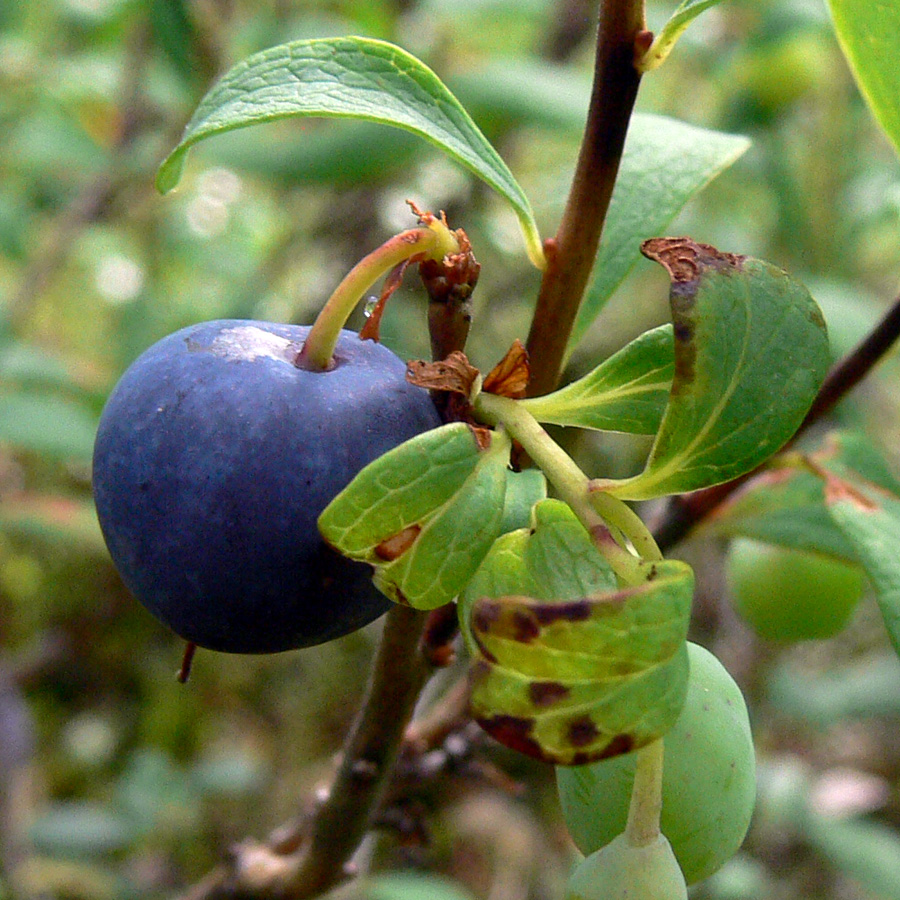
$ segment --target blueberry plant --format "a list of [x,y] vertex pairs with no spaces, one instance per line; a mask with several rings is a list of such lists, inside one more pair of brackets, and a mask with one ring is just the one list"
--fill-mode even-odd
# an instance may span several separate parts
[[[824,318],[807,288],[770,263],[664,231],[683,204],[747,148],[746,140],[632,112],[641,79],[656,75],[688,25],[717,0],[684,0],[656,36],[647,30],[640,1],[605,0],[600,4],[593,94],[568,201],[555,237],[542,240],[528,199],[503,161],[435,72],[396,45],[355,37],[295,41],[255,54],[231,69],[206,95],[156,179],[163,193],[176,186],[187,151],[198,142],[242,127],[292,116],[356,118],[398,127],[425,138],[507,200],[518,218],[528,257],[541,274],[530,331],[483,374],[464,355],[479,267],[463,227],[411,205],[418,222],[367,254],[340,283],[311,328],[232,319],[191,326],[159,342],[136,361],[110,397],[97,435],[93,474],[97,510],[112,557],[136,597],[192,645],[234,653],[276,652],[331,640],[387,613],[369,690],[331,786],[306,820],[268,845],[248,845],[191,896],[300,898],[320,895],[338,884],[386,794],[401,739],[424,683],[448,657],[457,625],[469,670],[468,710],[487,734],[512,750],[556,767],[562,809],[574,842],[586,856],[568,881],[567,900],[676,898],[720,868],[741,846],[756,798],[753,741],[742,693],[717,658],[687,639],[695,584],[690,565],[665,553],[692,528],[733,540],[729,568],[735,602],[764,637],[796,639],[830,636],[845,624],[865,580],[872,583],[891,642],[900,650],[897,548],[900,544],[900,485],[873,448],[855,432],[833,434],[822,446],[792,443],[863,376],[895,337],[898,316],[894,310],[857,350],[832,369]],[[641,334],[576,380],[560,384],[562,367],[641,252],[668,274],[671,322]],[[836,29],[872,110],[893,142],[900,142],[896,81],[886,12],[852,0],[831,0]],[[425,284],[433,360],[404,363],[378,342],[382,308],[412,263]],[[646,435],[650,453],[637,473],[585,472],[544,426]],[[353,309],[385,275],[380,299],[359,336],[343,329]]]

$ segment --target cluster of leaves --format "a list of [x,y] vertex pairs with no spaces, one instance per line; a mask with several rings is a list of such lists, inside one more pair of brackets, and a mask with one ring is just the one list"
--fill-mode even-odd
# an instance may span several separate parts
[[[62,682],[64,691],[143,709],[128,726],[105,714],[86,719],[94,725],[116,721],[119,773],[105,818],[90,818],[97,807],[51,808],[32,839],[45,855],[95,860],[145,848],[152,832],[172,857],[177,856],[159,835],[169,833],[175,845],[194,827],[197,804],[259,789],[259,780],[234,772],[217,786],[204,774],[203,736],[180,699],[159,704],[164,663],[136,673],[131,659],[148,623],[119,615],[125,597],[105,563],[87,501],[84,467],[99,406],[110,380],[138,348],[189,319],[219,314],[308,315],[328,289],[301,306],[277,289],[258,302],[260,281],[277,282],[299,242],[282,209],[309,223],[309,233],[332,217],[339,201],[321,184],[355,184],[349,258],[358,256],[360,195],[382,198],[378,183],[400,172],[405,193],[434,160],[423,161],[415,141],[373,123],[390,122],[434,140],[508,199],[523,224],[531,257],[539,262],[538,220],[556,213],[545,197],[558,192],[562,168],[547,165],[552,141],[527,142],[531,131],[561,126],[571,149],[583,120],[587,83],[578,67],[502,57],[510,48],[491,49],[483,65],[456,72],[432,59],[485,131],[514,146],[517,140],[529,195],[539,198],[537,217],[504,163],[434,75],[384,43],[357,40],[299,41],[250,57],[198,109],[181,148],[226,126],[291,115],[359,115],[363,121],[304,132],[304,140],[279,142],[254,129],[210,142],[206,158],[240,169],[246,178],[274,178],[277,191],[253,182],[251,202],[230,205],[236,181],[231,169],[192,179],[187,197],[156,207],[149,192],[152,168],[221,60],[203,38],[197,11],[189,5],[150,3],[146,19],[129,4],[107,3],[98,13],[73,5],[2,15],[4,74],[16,86],[10,62],[18,42],[35,54],[51,46],[60,63],[85,74],[92,64],[121,75],[121,89],[84,76],[81,96],[60,98],[54,70],[30,81],[45,97],[35,110],[19,111],[13,91],[2,114],[15,126],[2,139],[15,180],[27,180],[32,194],[5,187],[0,195],[0,239],[11,264],[0,269],[0,282],[16,300],[10,305],[3,340],[0,436],[13,466],[10,491],[3,494],[3,646],[22,652],[46,624],[25,613],[51,581],[75,582],[75,603],[55,613],[66,638],[104,635],[86,673]],[[634,625],[623,653],[631,659],[666,659],[674,671],[689,621],[682,568],[654,583],[645,604],[623,604],[620,622],[603,621],[613,583],[607,563],[589,549],[567,541],[566,571],[558,584],[543,563],[542,541],[558,546],[575,521],[542,492],[507,472],[503,441],[482,453],[461,426],[402,450],[396,470],[410,473],[383,495],[384,481],[361,481],[344,498],[343,522],[384,505],[396,520],[362,518],[353,534],[345,528],[334,541],[364,557],[385,538],[416,528],[413,557],[400,555],[378,574],[389,589],[425,608],[440,605],[476,576],[466,593],[466,636],[474,653],[493,657],[480,688],[480,718],[495,720],[499,707],[516,719],[538,714],[539,755],[571,754],[573,734],[601,734],[591,751],[602,756],[611,738],[634,731],[634,711],[647,705],[628,693],[610,692],[602,678],[585,683],[575,669],[563,667],[566,690],[591,699],[592,727],[574,731],[546,676],[548,655],[592,645],[647,609],[655,626],[671,623],[671,634]],[[652,298],[605,350],[623,349],[552,397],[522,404],[540,422],[655,437],[644,471],[597,486],[624,499],[647,499],[710,485],[753,469],[794,431],[825,370],[825,342],[805,292],[767,264],[707,265],[687,304],[673,289],[673,327],[653,329],[627,344],[641,318],[657,317]],[[783,457],[707,525],[710,535],[752,534],[788,546],[803,545],[864,563],[877,588],[887,625],[896,642],[895,588],[883,541],[897,531],[896,483],[878,457],[854,435],[801,460]],[[747,150],[748,141],[658,115],[659,109],[693,118],[697,113],[665,102],[633,119],[596,269],[577,322],[569,353],[575,362],[596,354],[594,322],[638,260],[641,241],[664,232],[687,201]],[[808,256],[846,261],[830,271],[851,280],[863,264],[844,246],[829,255],[825,227],[796,229],[795,258],[777,243],[777,232],[798,217],[788,201],[773,218],[771,245],[753,227],[735,241],[740,214],[716,216],[713,199],[682,220],[691,227],[713,208],[710,229],[698,233],[799,269],[809,242],[821,242]],[[760,90],[753,94],[773,41],[764,35],[755,48],[763,61],[731,50],[733,72],[743,67],[747,90],[764,111],[758,121],[705,117],[703,123],[761,132],[781,155],[777,137],[799,120],[789,115],[802,98],[768,100]],[[233,702],[226,721],[248,716],[266,731],[254,709],[268,704],[278,721],[290,718],[273,686],[244,681],[209,664],[208,696],[223,691]],[[545,601],[601,597],[591,608],[584,630],[548,626],[540,643],[509,641],[508,622],[529,615],[540,621]],[[841,35],[885,127],[890,131],[891,89],[864,77],[869,56],[857,44],[870,24],[860,10],[847,10]],[[250,14],[218,32],[227,41],[226,57],[295,37],[295,24],[274,18],[250,28]],[[465,206],[498,270],[515,270],[522,255],[491,244],[504,216],[483,200],[448,196],[449,205]],[[765,14],[779,41],[816,40],[837,59],[816,16],[772,3]],[[811,844],[872,885],[832,822],[815,819],[802,825]],[[387,3],[339,25],[391,38],[403,17]],[[480,571],[447,565],[448,536],[472,522]],[[360,97],[315,92],[315,76],[327,87],[338,68],[378,82],[382,94],[373,114],[369,81],[359,81]],[[77,707],[68,697],[42,698],[61,667],[45,662],[37,675],[37,705],[55,722]],[[50,784],[56,797],[91,795],[72,764]],[[146,798],[161,786],[185,783],[181,806],[148,810]],[[439,21],[448,39],[473,52],[458,12]],[[340,237],[328,231],[317,246],[319,271],[330,271]],[[41,888],[99,868],[32,871]],[[874,257],[865,275],[880,289],[896,257]],[[507,293],[522,310],[521,290],[483,283],[482,290],[498,308]],[[83,886],[84,896],[121,895],[123,885],[99,878]],[[758,183],[743,206],[771,208],[783,201]],[[135,98],[126,76],[135,60],[153,77]],[[524,16],[533,40],[547,25],[548,3]],[[150,711],[180,709],[177,741]],[[474,354],[497,345],[491,309]],[[419,344],[399,323],[402,312],[386,330],[417,353]],[[32,257],[16,228],[3,222],[23,223],[42,250]],[[73,571],[65,556],[91,554],[94,572]],[[339,702],[320,698],[319,721],[337,720]],[[858,212],[837,234],[861,222],[869,237],[882,226]],[[249,99],[243,77],[256,85],[263,74],[268,95]],[[310,107],[296,108],[298,93],[286,89],[304,79]],[[260,679],[287,680],[288,670],[261,666]],[[76,36],[53,43],[55,30],[76,23]],[[343,664],[341,692],[354,683],[352,662]],[[710,64],[701,47],[687,57],[700,69]],[[74,835],[100,835],[92,845],[75,846]],[[119,273],[109,297],[100,275]],[[403,885],[383,886],[384,896],[403,897]],[[135,293],[123,295],[128,277],[140,273]],[[162,745],[164,763],[139,751]],[[86,315],[81,297],[95,297],[96,314]],[[252,762],[264,755],[258,742],[244,756]],[[665,712],[646,736],[666,730]],[[792,383],[792,372],[805,368],[809,380]],[[215,216],[224,215],[229,227],[215,233]],[[641,668],[636,665],[632,687],[639,695]],[[697,76],[676,68],[672,82]],[[175,168],[172,160],[160,174],[163,185]],[[798,181],[815,166],[787,173]],[[711,3],[685,3],[697,13]],[[641,272],[629,292],[639,296]]]

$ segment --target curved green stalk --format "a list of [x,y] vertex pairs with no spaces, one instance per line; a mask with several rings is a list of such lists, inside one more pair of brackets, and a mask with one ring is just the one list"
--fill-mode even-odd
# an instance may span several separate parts
[[589,486],[589,497],[595,508],[608,525],[613,526],[628,538],[641,558],[648,561],[658,561],[663,559],[663,555],[652,534],[634,510],[621,500],[604,491],[595,489]]
[[327,370],[332,362],[333,352],[341,330],[358,303],[373,284],[400,263],[416,257],[440,260],[449,254],[459,253],[459,245],[456,236],[440,219],[429,217],[421,227],[405,231],[391,238],[356,264],[338,286],[320,312],[296,361],[298,367],[314,370]]
[[[620,532],[637,548],[648,548],[648,539],[654,549],[655,544],[643,524],[625,504],[616,498],[591,490],[588,477],[520,403],[509,398],[481,392],[474,401],[475,415],[487,424],[503,426],[522,446],[537,466],[542,470],[561,498],[567,503],[590,534],[599,550],[624,584],[636,584],[645,580],[641,558],[619,545],[613,536],[613,532]],[[662,558],[656,548],[652,559]]]

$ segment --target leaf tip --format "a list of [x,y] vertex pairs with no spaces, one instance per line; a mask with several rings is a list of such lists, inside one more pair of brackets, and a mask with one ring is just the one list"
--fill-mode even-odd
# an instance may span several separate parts
[[164,195],[176,187],[181,178],[183,170],[186,150],[183,146],[179,146],[169,154],[159,167],[155,181],[155,185],[158,192]]

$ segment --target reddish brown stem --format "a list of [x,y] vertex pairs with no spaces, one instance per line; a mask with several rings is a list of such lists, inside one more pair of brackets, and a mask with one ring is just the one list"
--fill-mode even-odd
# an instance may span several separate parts
[[637,45],[645,34],[643,3],[638,0],[605,0],[601,4],[594,79],[585,132],[568,200],[557,235],[545,245],[548,264],[543,277],[527,345],[532,364],[529,393],[534,396],[552,391],[557,384],[571,330],[596,257],[601,233],[618,171],[628,125],[635,101],[640,78],[634,64]]

